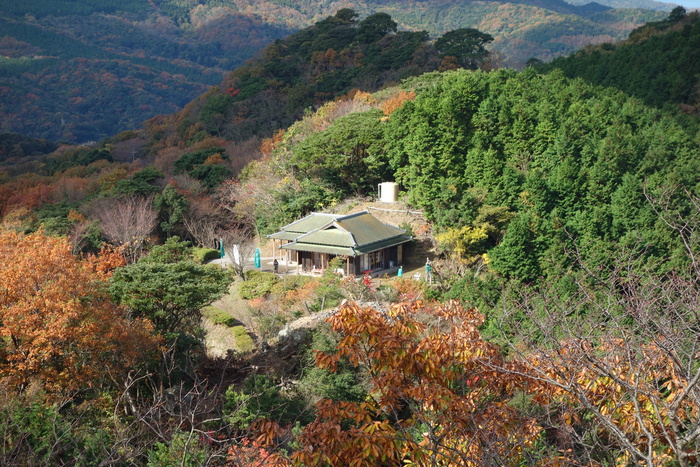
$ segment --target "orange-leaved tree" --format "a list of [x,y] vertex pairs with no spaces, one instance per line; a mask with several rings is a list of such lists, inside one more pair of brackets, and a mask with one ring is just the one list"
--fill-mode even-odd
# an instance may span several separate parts
[[361,403],[325,400],[318,402],[316,420],[305,428],[299,440],[300,448],[294,455],[294,462],[305,465],[341,465],[346,466],[393,465],[412,462],[421,465],[520,465],[541,433],[535,420],[520,415],[509,402],[517,389],[534,389],[537,383],[520,376],[515,364],[504,361],[499,349],[483,340],[478,329],[484,317],[473,309],[466,309],[455,301],[431,308],[418,301],[393,306],[385,312],[348,303],[329,319],[334,331],[343,336],[334,354],[317,353],[317,365],[333,370],[342,358],[365,370],[371,386],[368,398]]
[[63,238],[47,237],[41,231],[27,236],[13,232],[0,232],[0,382],[9,390],[22,392],[32,383],[50,393],[69,395],[75,391],[99,384],[109,378],[116,379],[127,369],[143,359],[157,344],[152,334],[152,325],[146,320],[129,320],[124,309],[112,303],[106,290],[106,280],[115,261],[114,254],[105,255],[106,264],[99,258],[84,260],[72,255],[70,244]]
[[564,294],[554,286],[548,288],[512,290],[499,315],[499,326],[506,334],[510,354],[519,355],[529,374],[544,385],[543,396],[551,401],[548,428],[557,432],[557,444],[564,449],[571,449],[582,464],[696,466],[700,460],[700,339],[698,332],[700,293],[700,269],[692,265],[685,271],[660,274],[653,266],[640,265],[636,256],[620,249],[617,261],[568,276],[575,287],[568,286]]
[[557,407],[562,414],[559,430],[570,434],[572,444],[580,451],[586,450],[581,446],[594,445],[594,454],[583,453],[594,459],[614,461],[618,466],[633,463],[641,465],[698,465],[698,418],[700,411],[697,394],[697,369],[693,372],[696,380],[690,380],[679,364],[678,353],[669,352],[668,346],[678,344],[669,342],[667,346],[636,342],[632,345],[623,339],[604,336],[596,346],[584,339],[563,341],[557,348],[533,353],[530,361],[538,378],[549,383],[547,396],[552,402],[564,403]]

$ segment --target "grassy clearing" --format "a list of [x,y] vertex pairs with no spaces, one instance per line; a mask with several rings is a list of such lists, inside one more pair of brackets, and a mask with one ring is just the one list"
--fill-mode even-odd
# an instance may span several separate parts
[[231,349],[236,352],[251,352],[255,347],[255,342],[249,333],[249,330],[255,329],[252,315],[247,302],[239,297],[237,280],[232,285],[227,294],[213,304],[202,309],[203,325],[206,332],[205,341],[208,355],[212,357],[225,357]]

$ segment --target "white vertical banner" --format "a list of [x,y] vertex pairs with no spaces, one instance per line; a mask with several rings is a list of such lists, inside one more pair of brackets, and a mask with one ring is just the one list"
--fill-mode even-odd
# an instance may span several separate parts
[[240,253],[239,245],[233,245],[233,256],[232,260],[236,265],[241,266],[242,264]]

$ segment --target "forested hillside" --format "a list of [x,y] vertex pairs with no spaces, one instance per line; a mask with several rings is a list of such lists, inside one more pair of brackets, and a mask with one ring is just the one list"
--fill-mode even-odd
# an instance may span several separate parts
[[[667,2],[661,2],[653,0],[601,0],[596,3],[613,8],[640,8],[652,10],[668,11],[674,5],[671,5]],[[569,0],[567,3],[574,5],[584,5],[590,2],[586,0]]]
[[[231,73],[222,86],[214,88],[186,106],[184,111],[150,120],[141,132],[124,132],[97,145],[82,147],[64,145],[46,157],[42,157],[41,142],[10,134],[3,138],[5,152],[0,189],[0,215],[10,216],[15,226],[30,231],[43,224],[48,233],[70,235],[77,250],[97,252],[101,242],[111,235],[121,238],[118,225],[110,235],[98,226],[106,224],[105,213],[115,214],[112,209],[106,209],[107,200],[128,197],[155,196],[159,235],[191,236],[189,227],[204,222],[216,229],[227,229],[236,223],[211,199],[224,181],[239,174],[247,163],[260,157],[260,140],[301,117],[308,108],[364,88],[370,90],[441,67],[454,68],[460,65],[476,68],[486,61],[491,37],[476,30],[464,29],[446,34],[433,45],[428,44],[426,32],[397,31],[397,25],[387,14],[379,13],[360,20],[354,12],[347,9],[266,48],[264,55]],[[211,246],[211,238],[196,243]],[[44,153],[53,151],[56,146],[44,149]]]
[[[697,436],[686,436],[700,426],[695,325],[698,299],[697,224],[700,133],[698,125],[669,111],[650,108],[623,93],[529,68],[525,72],[459,70],[426,74],[373,94],[360,92],[330,102],[260,145],[262,158],[249,164],[237,179],[222,183],[234,145],[210,137],[186,149],[162,148],[153,160],[157,167],[114,161],[113,151],[129,140],[114,139],[99,148],[63,149],[42,162],[50,175],[25,174],[3,185],[3,232],[0,236],[3,346],[0,350],[0,383],[7,389],[0,404],[5,423],[0,428],[11,449],[0,452],[4,465],[38,464],[57,458],[142,465],[307,466],[422,462],[431,457],[452,465],[595,464],[634,462],[692,466],[700,448]],[[214,237],[245,245],[252,224],[262,235],[312,210],[331,210],[347,196],[371,196],[378,180],[399,180],[410,204],[428,215],[439,247],[433,262],[434,284],[403,278],[355,281],[329,273],[317,278],[248,271],[228,290],[251,317],[245,326],[259,338],[259,350],[236,351],[223,360],[204,355],[198,323],[203,316],[229,329],[242,326],[221,308],[201,308],[227,289],[231,276],[194,260],[196,254],[174,234],[205,244]],[[310,317],[345,298],[350,300],[317,329],[285,340],[276,333],[295,316]],[[97,252],[81,261],[70,250]],[[49,342],[51,352],[40,351],[34,342]],[[76,289],[90,300],[70,300]],[[168,240],[154,247],[154,232]],[[95,307],[102,313],[96,322],[88,311]],[[37,307],[47,310],[39,318],[29,311]],[[353,300],[379,304],[375,307],[356,305]]]
[[[700,300],[700,121],[691,101],[647,103],[621,90],[594,84],[605,76],[606,55],[622,52],[644,65],[614,80],[619,89],[666,68],[677,88],[666,96],[675,100],[697,77],[694,67],[697,17],[675,17],[636,31],[628,43],[561,60],[586,79],[555,69],[495,69],[486,49],[492,36],[470,27],[447,32],[430,41],[424,31],[404,31],[384,12],[362,17],[345,8],[273,45],[177,114],[152,118],[141,131],[127,131],[88,146],[59,145],[14,134],[0,137],[0,435],[0,465],[95,465],[248,467],[420,465],[468,466],[579,465],[647,465],[692,467],[700,458],[700,369],[698,365],[698,304]],[[340,277],[335,257],[320,276],[292,274],[293,265],[274,272],[271,261],[253,262],[255,248],[266,250],[265,235],[313,211],[350,213],[376,198],[377,182],[398,181],[403,214],[421,219],[401,226],[418,239],[405,247],[403,260],[419,274]],[[154,2],[184,25],[190,1]],[[230,256],[235,244],[245,261],[224,269],[217,261],[223,244]],[[225,336],[230,344],[211,354],[211,336]],[[65,2],[65,9],[99,8],[100,3]],[[310,8],[309,3],[281,2],[284,8]]]
[[354,90],[374,91],[385,85],[398,82],[402,79],[440,68],[447,69],[463,66],[474,69],[486,63],[488,52],[485,47],[494,39],[487,34],[471,29],[461,29],[447,33],[431,46],[427,32],[398,31],[396,22],[386,13],[377,13],[360,20],[352,9],[343,10],[283,40],[279,40],[266,48],[262,57],[251,60],[228,75],[222,84],[190,103],[182,112],[148,122],[146,126],[152,148],[156,149],[173,145],[186,146],[212,136],[241,142],[255,136],[271,136],[275,130],[286,127],[302,116],[306,110]]
[[35,1],[16,3],[6,2],[0,10],[0,70],[0,97],[4,105],[0,117],[0,129],[36,137],[69,142],[95,141],[127,129],[137,128],[143,121],[157,114],[174,112],[212,85],[220,82],[224,73],[236,67],[274,39],[288,35],[292,30],[282,25],[269,24],[257,17],[232,11],[207,21],[207,28],[183,28],[147,0],[134,0],[117,4],[110,2]]
[[697,12],[687,14],[683,8],[673,11],[669,19],[665,21],[650,23],[631,32],[629,38],[621,43],[587,47],[583,50],[568,57],[556,59],[546,66],[540,67],[544,70],[561,69],[568,77],[580,77],[589,82],[619,89],[628,94],[639,98],[649,105],[657,107],[674,104],[680,107],[683,112],[694,115],[700,113],[700,19]]
[[532,56],[544,60],[574,51],[587,44],[621,39],[633,28],[653,19],[661,19],[663,14],[647,10],[613,10],[598,6],[573,6],[561,1],[504,3],[498,2],[457,2],[453,0],[430,2],[403,0],[392,2],[298,2],[223,0],[197,2],[186,0],[133,0],[119,3],[100,1],[86,2],[33,0],[25,2],[3,4],[0,15],[0,95],[4,105],[0,114],[0,130],[56,141],[77,142],[93,141],[133,128],[154,115],[173,112],[221,80],[222,74],[233,69],[272,41],[309,26],[347,7],[354,9],[362,18],[383,11],[397,20],[399,30],[418,31],[426,29],[432,40],[450,29],[474,28],[494,36],[490,49],[498,52],[498,62],[519,66]]
[[[645,197],[660,199],[663,186],[695,192],[698,174],[698,122],[684,126],[671,117],[652,110],[617,91],[592,87],[581,80],[569,81],[559,73],[540,75],[530,68],[522,73],[503,71],[487,73],[458,72],[427,75],[405,82],[404,105],[387,118],[377,103],[326,124],[299,123],[284,134],[272,164],[285,168],[278,175],[286,180],[294,173],[297,184],[246,179],[250,185],[262,184],[277,200],[273,211],[258,210],[255,218],[270,230],[302,214],[300,200],[319,200],[324,204],[355,194],[371,194],[378,181],[392,179],[400,183],[411,203],[433,221],[446,252],[467,263],[486,263],[502,277],[531,281],[543,276],[557,277],[565,249],[575,248],[585,260],[625,246],[644,248],[650,256],[671,257],[678,246]],[[269,178],[271,169],[256,168],[255,175]],[[330,104],[320,114],[332,113],[337,104]],[[292,196],[286,192],[294,186],[298,191]],[[324,131],[308,133],[310,128],[320,128]]]

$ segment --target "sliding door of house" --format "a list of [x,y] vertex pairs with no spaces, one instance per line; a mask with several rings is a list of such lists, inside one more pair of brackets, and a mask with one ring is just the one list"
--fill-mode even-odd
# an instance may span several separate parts
[[307,252],[301,252],[302,271],[306,272],[310,272],[313,268],[313,258],[311,253]]
[[378,251],[372,252],[362,256],[363,260],[363,270],[376,270],[384,268],[383,262],[384,259],[383,250]]

